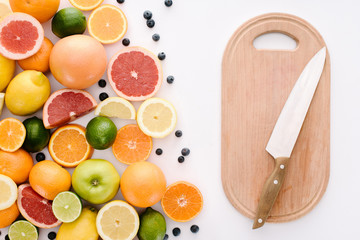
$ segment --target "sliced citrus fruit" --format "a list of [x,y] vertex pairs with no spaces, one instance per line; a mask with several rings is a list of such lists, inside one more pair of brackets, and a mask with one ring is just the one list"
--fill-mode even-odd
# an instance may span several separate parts
[[52,203],[52,209],[54,214],[56,218],[63,222],[67,223],[75,221],[80,215],[82,210],[82,203],[80,199],[75,193],[69,191],[66,191],[59,193],[55,198]]
[[8,0],[1,0],[0,3],[0,21],[6,16],[12,13],[12,11],[9,4]]
[[136,235],[139,228],[139,217],[136,211],[131,205],[124,201],[119,200],[115,200],[108,203],[99,210],[96,220],[96,224],[98,232],[102,239],[107,240],[132,240]]
[[95,111],[95,115],[98,115],[108,117],[115,117],[123,119],[135,119],[136,113],[136,111],[134,107],[130,102],[123,98],[119,97],[109,97],[103,101],[96,107]]
[[2,174],[0,174],[0,193],[1,191],[0,198],[0,210],[3,210],[8,208],[12,206],[16,200],[17,198],[17,186],[15,182],[9,177]]
[[149,136],[144,134],[136,124],[130,124],[125,126],[118,130],[116,138],[112,148],[113,153],[117,160],[123,163],[127,164],[131,164],[133,163],[147,160],[150,155],[152,148],[152,138]]
[[63,125],[80,117],[92,111],[97,105],[95,99],[87,92],[83,90],[67,89],[63,89],[53,92],[46,102],[43,109],[43,120],[45,128],[49,129]]
[[171,103],[164,99],[158,98],[150,98],[142,103],[139,108],[137,114],[137,122],[140,128],[145,134],[155,138],[162,138],[170,134],[174,130],[177,120],[176,111],[174,107]]
[[111,86],[117,95],[131,101],[142,101],[155,95],[160,88],[162,83],[162,68],[160,63],[156,56],[151,52],[141,47],[128,47],[116,53],[109,62],[107,74]]
[[197,187],[190,183],[184,181],[180,181],[174,183],[167,187],[166,191],[162,199],[161,204],[164,211],[167,216],[173,220],[179,222],[185,222],[189,221],[193,219],[201,212],[203,205],[203,199],[202,195],[200,191]]
[[0,93],[0,117],[2,112],[5,96],[5,93]]
[[15,222],[10,226],[9,230],[8,235],[10,239],[23,240],[37,240],[38,238],[38,232],[35,226],[29,222],[25,220],[20,220]]
[[77,8],[84,11],[89,11],[94,9],[98,7],[104,0],[69,0],[72,5]]
[[27,14],[23,13],[14,13],[6,16],[0,23],[0,54],[9,59],[18,60],[27,58],[35,54],[39,50],[44,39],[44,31],[42,25],[33,17]]
[[125,34],[127,30],[127,26],[128,26],[126,17],[124,13],[119,8],[109,4],[104,4],[93,11],[89,17],[88,22],[88,30],[90,35],[102,43],[107,44],[114,43],[120,40]]
[[22,122],[17,119],[13,118],[6,118],[0,121],[0,149],[4,151],[10,152],[14,152],[20,148],[24,142],[26,135],[26,130]]
[[49,142],[48,148],[50,154],[55,162],[65,167],[74,167],[78,165],[85,160],[90,158],[93,153],[93,149],[86,140],[86,136],[85,135],[86,129],[80,125],[74,124],[70,124],[61,127],[56,130],[52,135]]

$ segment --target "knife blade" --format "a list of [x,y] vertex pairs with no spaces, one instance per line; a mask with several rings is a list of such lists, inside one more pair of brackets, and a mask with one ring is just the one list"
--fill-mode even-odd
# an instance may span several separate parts
[[270,138],[266,147],[266,151],[275,159],[275,168],[266,181],[263,187],[253,225],[253,229],[262,227],[265,223],[281,188],[285,175],[289,159],[301,129],[309,107],[321,76],[324,67],[326,56],[326,47],[322,47],[311,59],[307,64],[295,84],[281,112],[273,130]]

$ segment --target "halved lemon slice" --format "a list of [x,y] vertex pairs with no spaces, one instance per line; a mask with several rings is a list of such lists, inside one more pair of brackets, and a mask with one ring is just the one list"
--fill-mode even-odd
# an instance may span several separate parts
[[77,8],[84,11],[88,11],[96,8],[105,0],[69,0],[72,5]]
[[108,203],[99,210],[96,220],[96,225],[98,232],[100,236],[103,240],[132,240],[136,235],[138,231],[139,227],[139,217],[136,211],[131,205],[124,201],[120,200],[115,200]]
[[150,98],[142,103],[138,110],[137,115],[137,122],[141,130],[147,135],[156,138],[161,138],[165,137],[171,133],[174,129],[177,121],[176,111],[174,107],[171,103],[164,99],[158,98]]
[[108,117],[115,117],[123,119],[135,119],[136,113],[136,111],[134,107],[130,102],[123,98],[119,97],[109,97],[100,103],[95,110],[95,115],[98,115]]
[[5,94],[6,93],[0,93],[0,117],[2,112],[4,102]]
[[17,186],[15,182],[9,177],[5,175],[1,174],[0,175],[0,193],[1,191],[0,198],[0,210],[2,210],[6,209],[10,207],[14,204],[17,198]]
[[8,0],[0,0],[0,21],[5,17],[10,14],[12,13],[12,11],[10,7],[9,2]]

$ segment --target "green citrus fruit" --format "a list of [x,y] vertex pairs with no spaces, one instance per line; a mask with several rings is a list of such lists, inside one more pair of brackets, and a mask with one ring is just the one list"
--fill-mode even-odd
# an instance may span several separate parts
[[62,9],[56,13],[52,20],[52,30],[54,34],[60,38],[64,38],[64,37],[76,34],[83,34],[86,29],[86,18],[83,13],[79,10],[75,8],[71,7],[66,8]]
[[87,124],[86,131],[86,138],[89,144],[95,149],[101,150],[109,148],[114,142],[117,134],[117,130],[116,126],[113,122],[113,121],[106,117],[99,116],[94,118]]
[[165,219],[161,213],[149,207],[148,207],[144,213],[140,215],[140,227],[138,233],[138,238],[141,240],[163,240],[166,232],[166,223]]
[[29,152],[38,152],[40,151],[47,146],[50,138],[50,130],[45,128],[42,120],[34,116],[34,117],[26,119],[23,123],[26,129],[26,137],[23,146],[24,149]]

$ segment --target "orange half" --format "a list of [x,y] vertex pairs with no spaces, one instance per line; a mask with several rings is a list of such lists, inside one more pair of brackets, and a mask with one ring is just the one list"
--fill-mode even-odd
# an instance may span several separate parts
[[125,34],[127,30],[127,20],[125,15],[119,8],[109,4],[105,4],[97,8],[93,11],[89,17],[88,22],[88,31],[91,36],[99,41],[104,44],[109,44],[114,43],[120,40]]
[[51,156],[55,162],[62,166],[67,167],[74,167],[78,165],[83,161],[91,158],[93,153],[93,149],[86,140],[85,133],[85,128],[79,125],[75,124],[68,124],[57,129],[52,135],[49,142],[48,148]]
[[13,118],[6,118],[0,121],[0,149],[7,152],[14,152],[19,149],[22,145],[25,139],[26,135],[26,130],[22,122],[17,119]]
[[92,10],[98,7],[103,1],[104,0],[69,0],[70,3],[75,7],[81,10],[86,11]]

